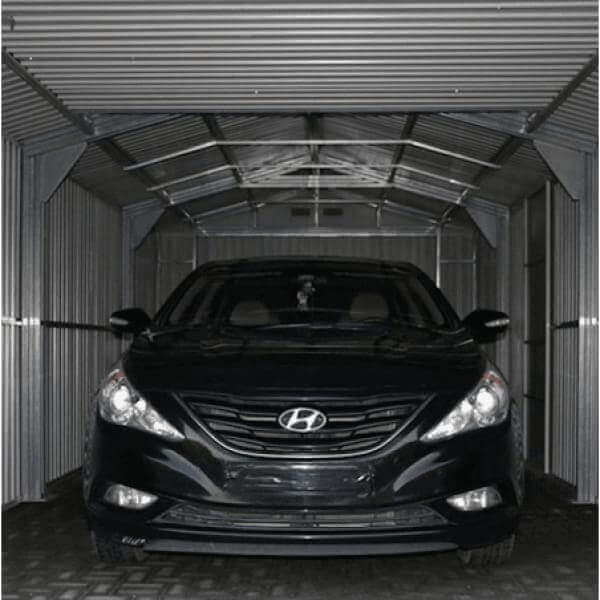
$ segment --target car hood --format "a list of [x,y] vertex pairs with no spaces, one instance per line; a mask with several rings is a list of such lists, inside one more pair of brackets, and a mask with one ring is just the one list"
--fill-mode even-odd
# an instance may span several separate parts
[[421,394],[434,392],[465,393],[472,389],[484,372],[486,358],[474,341],[463,331],[446,334],[424,331],[413,331],[395,335],[349,336],[338,338],[301,340],[247,339],[232,337],[210,337],[199,334],[164,336],[153,341],[138,338],[123,357],[123,368],[130,381],[139,391],[192,392],[205,391],[243,395],[281,393],[299,396],[331,394],[360,395],[396,392]]

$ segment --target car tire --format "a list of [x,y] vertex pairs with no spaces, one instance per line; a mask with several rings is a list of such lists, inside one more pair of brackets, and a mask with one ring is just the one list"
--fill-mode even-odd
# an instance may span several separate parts
[[504,564],[511,556],[513,551],[515,539],[514,533],[508,538],[495,544],[478,548],[466,550],[458,550],[458,556],[463,565],[468,566],[490,566]]
[[91,533],[91,539],[93,548],[96,555],[102,562],[112,563],[135,562],[142,562],[147,556],[145,552],[139,548],[124,545],[116,540],[108,534],[94,529]]

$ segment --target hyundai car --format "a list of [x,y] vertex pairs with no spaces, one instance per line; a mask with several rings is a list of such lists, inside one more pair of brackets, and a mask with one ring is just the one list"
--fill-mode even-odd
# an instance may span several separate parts
[[523,461],[518,413],[504,377],[482,347],[502,337],[510,321],[503,312],[479,309],[461,320],[437,286],[416,266],[406,263],[343,258],[280,257],[208,262],[188,275],[152,318],[139,308],[123,309],[112,314],[110,324],[119,336],[132,336],[130,345],[105,378],[90,404],[83,472],[84,497],[93,544],[101,560],[141,560],[149,551],[281,556],[328,556],[393,554],[455,550],[465,564],[499,564],[511,555],[523,494]]

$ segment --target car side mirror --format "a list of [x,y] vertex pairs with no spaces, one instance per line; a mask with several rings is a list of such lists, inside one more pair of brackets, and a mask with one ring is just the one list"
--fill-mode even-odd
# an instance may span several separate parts
[[110,317],[109,323],[114,333],[118,335],[129,333],[136,335],[148,327],[151,321],[151,320],[147,313],[142,308],[130,308],[114,312]]
[[484,309],[477,309],[469,314],[463,321],[463,322],[477,343],[489,343],[497,341],[507,329],[510,323],[510,319],[507,314],[499,311]]

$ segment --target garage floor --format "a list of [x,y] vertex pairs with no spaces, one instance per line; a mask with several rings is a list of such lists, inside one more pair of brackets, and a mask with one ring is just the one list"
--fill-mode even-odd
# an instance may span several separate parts
[[56,599],[161,598],[195,598],[202,600],[287,598],[297,600],[370,599],[497,599],[521,598],[547,600],[593,599],[597,597],[597,507],[570,505],[568,499],[570,490],[554,480],[529,474],[527,504],[520,528],[520,538],[511,564],[491,570],[460,567],[453,552],[430,555],[343,559],[295,559],[170,555],[153,555],[143,564],[112,566],[97,562],[90,549],[84,520],[78,475],[70,476],[52,485],[46,503],[19,506],[3,514],[3,565],[2,598]]

